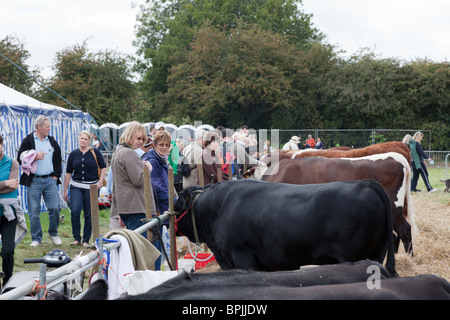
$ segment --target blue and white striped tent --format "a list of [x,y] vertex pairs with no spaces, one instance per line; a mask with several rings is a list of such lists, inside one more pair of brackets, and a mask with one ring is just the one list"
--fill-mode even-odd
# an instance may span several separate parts
[[[54,137],[59,144],[61,148],[63,162],[62,165],[62,175],[61,180],[63,181],[66,165],[66,161],[70,152],[78,147],[78,134],[83,130],[90,130],[95,123],[90,115],[79,110],[71,110],[43,103],[39,101],[12,89],[0,83],[0,132],[4,141],[4,152],[11,158],[16,159],[20,145],[24,137],[35,130],[35,118],[40,115],[45,115],[49,117],[51,121],[51,130],[50,135]],[[24,211],[27,212],[26,197],[26,187],[20,186],[19,193]],[[63,189],[61,184],[59,188],[61,203],[62,207],[67,207],[62,199]]]

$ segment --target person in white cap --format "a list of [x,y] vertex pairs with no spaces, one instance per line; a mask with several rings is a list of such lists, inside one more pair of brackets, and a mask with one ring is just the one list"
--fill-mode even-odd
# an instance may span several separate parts
[[284,145],[282,150],[299,150],[298,145],[298,144],[300,141],[298,137],[296,136],[292,136],[289,142],[288,142]]
[[165,130],[165,123],[161,121],[160,121],[155,124],[155,128],[157,131],[160,130]]

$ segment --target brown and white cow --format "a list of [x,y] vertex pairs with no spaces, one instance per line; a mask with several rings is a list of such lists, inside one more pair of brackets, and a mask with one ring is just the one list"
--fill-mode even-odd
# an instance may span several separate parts
[[[311,157],[282,160],[268,168],[261,180],[271,182],[298,184],[312,184],[352,180],[373,179],[382,185],[390,198],[393,216],[394,242],[394,250],[398,250],[399,242],[401,239],[404,245],[405,251],[412,254],[412,239],[416,230],[412,202],[410,196],[410,167],[408,162],[401,154],[394,152],[378,154],[365,157],[357,158],[337,158]],[[408,212],[407,216],[403,212],[404,210]]]
[[411,154],[409,148],[403,143],[399,141],[391,141],[389,142],[381,143],[369,146],[364,148],[345,150],[330,150],[332,149],[324,150],[312,151],[307,149],[305,150],[300,150],[294,153],[291,158],[315,157],[320,156],[328,158],[356,158],[363,157],[371,155],[384,153],[391,152],[396,152],[402,154],[411,166]]
[[248,178],[252,177],[260,180],[266,169],[273,164],[284,159],[289,159],[309,157],[317,157],[319,156],[329,158],[356,158],[390,152],[396,152],[402,154],[406,159],[410,166],[411,164],[411,156],[409,148],[403,143],[399,141],[391,141],[389,142],[381,143],[358,149],[353,149],[346,147],[339,147],[322,150],[311,149],[307,149],[295,151],[276,151],[263,156],[260,161],[260,165],[249,170],[243,175],[244,178]]

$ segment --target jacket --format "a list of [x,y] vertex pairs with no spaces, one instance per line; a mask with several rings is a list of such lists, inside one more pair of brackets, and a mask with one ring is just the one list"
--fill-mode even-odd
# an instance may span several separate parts
[[168,173],[168,161],[157,153],[155,149],[151,149],[144,155],[143,160],[148,161],[152,164],[151,180],[154,193],[156,206],[161,214],[168,210],[169,204],[169,196]]
[[114,173],[113,177],[112,198],[113,205],[119,214],[145,213],[145,205],[143,171],[144,165],[134,150],[124,144],[119,144],[114,154],[111,164],[111,169]]
[[428,158],[424,151],[423,150],[420,143],[415,141],[416,140],[411,139],[409,142],[409,146],[411,151],[412,164],[411,162],[412,167],[414,165],[416,169],[420,169],[421,168],[421,164],[419,163],[423,162],[423,160]]
[[[61,184],[60,178],[62,173],[62,161],[61,150],[58,143],[52,136],[48,136],[51,145],[54,149],[52,161],[53,165],[53,176],[57,177],[57,184]],[[18,154],[16,159],[21,166],[22,164],[21,159],[21,155],[24,151],[31,150],[35,150],[34,132],[27,135],[23,140],[19,148]],[[22,174],[20,178],[20,184],[29,187],[31,184],[34,175]]]
[[[25,220],[24,213],[17,197],[19,191],[6,187],[5,183],[0,183],[0,216],[3,214],[8,221],[17,220],[14,242],[15,246],[24,238],[27,232],[27,226]],[[18,163],[14,160],[5,155],[0,154],[0,177],[1,182],[14,178],[17,179],[19,174],[18,167]]]
[[35,173],[37,169],[37,160],[35,160],[36,156],[38,152],[34,150],[27,150],[22,153],[20,157],[22,162],[22,171],[28,175],[32,174],[30,173]]
[[189,145],[182,151],[183,155],[187,160],[189,165],[189,169],[191,170],[191,174],[187,177],[183,176],[183,188],[199,184],[198,178],[197,165],[202,162],[202,152],[203,150],[201,146],[196,140]]
[[217,161],[216,157],[215,152],[208,147],[206,147],[203,151],[202,163],[203,171],[203,185],[205,186],[208,184],[213,184],[218,182]]

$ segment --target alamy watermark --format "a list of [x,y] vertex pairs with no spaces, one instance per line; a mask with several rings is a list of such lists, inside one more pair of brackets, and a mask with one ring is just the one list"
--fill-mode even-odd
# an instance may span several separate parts
[[367,274],[370,274],[366,282],[367,288],[371,290],[376,289],[381,289],[381,270],[379,266],[375,265],[372,265],[367,268]]

